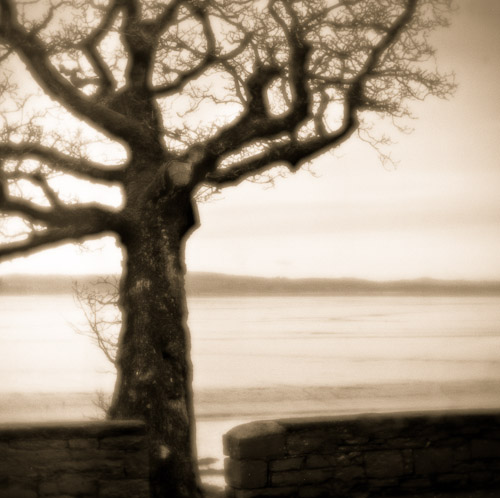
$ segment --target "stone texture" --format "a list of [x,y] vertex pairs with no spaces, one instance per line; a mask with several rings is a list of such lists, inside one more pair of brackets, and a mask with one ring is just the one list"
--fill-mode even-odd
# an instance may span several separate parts
[[126,476],[130,478],[140,478],[149,475],[149,456],[147,451],[145,451],[141,453],[135,453],[131,455],[126,455],[123,460],[123,469]]
[[379,478],[384,478],[404,475],[406,472],[405,465],[401,451],[397,450],[388,450],[384,451],[370,451],[365,454],[366,473],[368,477]]
[[323,430],[315,430],[313,431],[303,431],[290,434],[287,439],[287,447],[290,455],[294,455],[329,452],[328,453],[333,452],[339,439],[334,437]]
[[98,440],[96,439],[88,439],[81,438],[77,439],[69,439],[68,444],[69,448],[80,449],[97,449],[98,447]]
[[[146,432],[144,424],[136,422],[89,423],[85,422],[80,425],[75,423],[55,425],[0,425],[0,498],[95,498],[101,496],[108,498],[122,498],[130,496],[136,498],[149,498],[149,471]],[[102,448],[99,448],[99,440],[103,441]]]
[[228,494],[226,498],[275,498],[280,497],[285,498],[291,498],[297,496],[297,489],[293,487],[286,488],[266,488],[255,490],[233,490],[234,494]]
[[59,492],[63,494],[74,495],[91,495],[95,496],[97,492],[97,483],[96,478],[92,479],[87,476],[76,474],[69,474],[58,477],[57,483],[59,488]]
[[324,482],[331,478],[334,472],[333,469],[304,469],[306,470],[277,472],[273,472],[271,476],[271,482],[272,486],[280,486],[299,485],[312,484]]
[[225,434],[223,440],[224,454],[233,458],[240,459],[252,459],[256,458],[267,459],[284,455],[285,431],[283,427],[277,422],[251,422],[237,427]]
[[488,440],[484,439],[474,439],[471,443],[471,452],[472,458],[482,459],[486,459],[495,458],[500,459],[500,441],[492,439]]
[[42,439],[28,439],[26,440],[15,440],[10,443],[8,447],[15,449],[21,449],[33,451],[36,450],[59,449],[67,448],[68,444],[66,440]]
[[14,485],[16,486],[11,486],[6,489],[0,489],[0,498],[38,498],[37,492],[18,485]]
[[122,436],[106,437],[99,440],[99,449],[108,449],[131,450],[138,450],[144,448],[145,439],[141,436],[130,436]]
[[127,480],[99,481],[99,491],[96,497],[101,498],[123,498],[127,497],[142,498],[149,498],[149,482],[145,479],[131,480]]
[[267,476],[268,472],[266,462],[261,460],[245,460],[245,461],[230,459],[225,459],[225,468],[226,482],[230,485],[236,488],[248,488],[246,489],[262,488],[267,485]]
[[335,468],[335,478],[342,481],[349,482],[360,479],[365,477],[365,471],[364,467],[360,466],[346,466],[348,467]]
[[308,486],[307,487],[303,487],[299,489],[299,498],[328,498],[331,496],[330,492],[327,488]]
[[[283,496],[298,498],[322,496],[360,498],[375,496],[408,496],[423,498],[463,498],[500,496],[500,415],[493,413],[432,413],[426,414],[387,414],[309,419],[280,420],[276,422],[266,422],[261,432],[255,424],[248,424],[242,432],[236,427],[226,439],[226,453],[237,463],[240,474],[245,474],[246,460],[267,462],[270,479],[266,487],[249,489],[229,489],[228,498]],[[271,457],[263,439],[270,437],[271,433],[278,436],[271,450],[280,457]],[[238,441],[238,434],[243,434],[245,441]],[[243,449],[250,448],[247,458]],[[251,440],[251,446],[243,446]]]
[[43,496],[59,494],[59,487],[57,481],[45,481],[47,482],[42,482],[39,484],[38,491],[39,495]]
[[333,458],[329,455],[308,455],[306,459],[306,468],[320,468],[331,467]]
[[271,461],[269,465],[270,470],[278,472],[278,471],[295,470],[299,470],[302,466],[304,461],[304,457],[296,457],[294,458],[290,458],[278,460]]
[[417,475],[429,475],[449,472],[453,469],[454,461],[454,454],[455,452],[453,448],[433,448],[428,448],[414,451],[415,471]]

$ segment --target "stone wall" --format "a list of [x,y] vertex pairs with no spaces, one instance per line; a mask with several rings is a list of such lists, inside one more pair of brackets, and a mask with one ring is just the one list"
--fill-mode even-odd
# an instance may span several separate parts
[[149,497],[149,468],[147,442],[144,424],[134,421],[107,421],[86,423],[62,423],[55,425],[0,425],[0,498],[66,498],[77,497],[122,498],[126,497],[143,498]]
[[225,467],[228,498],[278,497],[301,498],[324,497],[437,496],[451,491],[451,496],[500,496],[500,414],[486,413],[469,414],[463,413],[394,414],[255,422],[235,427],[224,436]]

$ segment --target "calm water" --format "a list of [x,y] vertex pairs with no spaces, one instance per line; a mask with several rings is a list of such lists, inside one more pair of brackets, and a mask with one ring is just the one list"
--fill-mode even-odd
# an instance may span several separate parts
[[[389,382],[426,381],[500,380],[500,297],[344,297],[332,296],[294,297],[237,297],[191,298],[189,322],[193,338],[193,359],[195,370],[195,386],[199,388],[289,386],[343,386]],[[75,332],[72,326],[83,327],[83,315],[70,295],[0,296],[0,391],[81,391],[112,390],[114,375],[107,360],[90,339]]]
[[[197,432],[198,456],[212,461],[202,480],[223,488],[221,435],[239,423],[254,419],[329,413],[500,407],[497,385],[500,381],[500,297],[331,297],[273,297],[193,298],[189,301],[197,398]],[[76,333],[73,327],[84,327],[84,318],[71,295],[41,296],[0,296],[0,421],[88,418],[103,416],[93,405],[96,390],[112,391],[114,376],[105,357],[89,338]],[[56,392],[88,392],[88,395],[60,395],[6,394],[10,392]]]

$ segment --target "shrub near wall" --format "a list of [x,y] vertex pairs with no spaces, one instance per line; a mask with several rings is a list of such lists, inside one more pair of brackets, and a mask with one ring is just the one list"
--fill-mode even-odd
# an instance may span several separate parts
[[77,498],[145,498],[149,497],[149,468],[147,442],[144,424],[134,421],[108,421],[87,423],[63,423],[55,425],[0,425],[0,498],[47,498],[52,497]]
[[[224,436],[224,451],[229,457],[225,463],[227,496],[233,498],[279,497],[346,497],[415,496],[453,491],[470,493],[462,496],[500,496],[500,414],[429,413],[425,414],[396,414],[255,422],[235,427]],[[484,494],[472,494],[479,490]]]

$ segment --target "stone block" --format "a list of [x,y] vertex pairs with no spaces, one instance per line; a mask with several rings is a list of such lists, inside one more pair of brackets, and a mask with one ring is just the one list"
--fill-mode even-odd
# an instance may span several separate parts
[[380,490],[385,489],[399,489],[399,480],[396,478],[387,478],[385,479],[370,479],[366,482],[368,482],[368,488],[375,489],[374,496],[379,496]]
[[68,445],[66,440],[48,439],[21,439],[17,440],[14,440],[10,442],[9,446],[14,449],[30,450],[37,451],[35,450],[58,449],[62,449],[67,448]]
[[0,498],[38,498],[38,495],[36,491],[25,486],[16,484],[14,484],[0,490]]
[[345,482],[351,482],[355,480],[359,480],[365,477],[365,470],[363,466],[358,466],[354,465],[352,466],[348,466],[335,469],[335,478],[341,480]]
[[59,494],[59,487],[57,481],[45,481],[40,483],[38,488],[38,492],[40,496],[54,495]]
[[142,452],[140,453],[135,453],[130,455],[126,455],[124,459],[123,464],[124,471],[126,476],[130,478],[147,478],[149,475],[149,458],[147,452]]
[[137,480],[123,480],[103,481],[99,481],[99,489],[98,494],[94,495],[97,498],[123,498],[127,497],[140,498],[149,498],[150,494],[149,481],[145,479],[139,479]]
[[237,459],[269,459],[275,457],[283,456],[286,454],[285,443],[285,429],[278,422],[267,421],[263,422],[255,422],[238,426],[229,431],[223,438],[224,454]]
[[415,473],[418,475],[428,475],[446,473],[452,471],[454,464],[454,450],[451,448],[431,448],[416,450],[413,451],[414,457]]
[[454,461],[457,462],[463,462],[470,461],[471,457],[471,450],[470,445],[466,444],[467,445],[462,445],[455,447],[454,448]]
[[40,475],[53,472],[56,469],[63,468],[66,463],[70,460],[70,454],[68,449],[50,449],[38,450],[16,449],[10,448],[6,454],[0,456],[0,475],[5,475],[14,476],[23,475],[27,478],[33,478]]
[[304,457],[293,457],[295,458],[290,458],[271,461],[269,465],[270,470],[274,472],[290,470],[299,470],[302,466],[304,461]]
[[69,439],[68,444],[69,448],[76,449],[97,449],[98,447],[98,440],[94,438],[84,439],[86,438],[81,438],[79,439]]
[[227,495],[227,498],[292,498],[297,496],[297,488],[291,487],[285,488],[263,488],[255,490],[233,490],[233,494]]
[[231,487],[226,485],[224,492],[224,498],[235,498],[236,496],[235,489]]
[[402,453],[398,450],[385,450],[381,451],[370,451],[365,454],[365,459],[366,473],[368,477],[377,478],[387,478],[401,476],[408,472]]
[[287,486],[294,485],[303,486],[309,484],[316,484],[324,482],[332,478],[334,474],[333,469],[303,469],[305,470],[278,472],[271,473],[271,482],[272,486]]
[[430,479],[426,478],[411,478],[403,480],[400,484],[401,489],[413,490],[417,491],[424,489],[431,489],[432,484]]
[[367,437],[362,437],[348,436],[342,438],[342,444],[353,446],[366,445],[371,440]]
[[260,460],[236,460],[228,457],[225,461],[225,470],[226,482],[230,485],[236,488],[245,488],[249,489],[262,488],[267,485],[268,477],[268,471],[267,462]]
[[329,455],[308,455],[306,458],[306,468],[323,468],[332,467],[332,463],[335,459]]
[[95,478],[94,479],[78,474],[66,474],[59,477],[57,481],[60,494],[77,495],[87,495],[96,496],[97,492],[97,482]]
[[336,454],[328,456],[334,466],[338,467],[341,466],[364,465],[364,454],[360,451],[344,453],[339,450]]
[[479,486],[483,486],[488,485],[492,482],[494,482],[494,473],[482,470],[480,471],[474,471],[469,474],[469,481],[473,484],[475,484]]
[[143,449],[146,445],[146,439],[142,436],[131,436],[127,435],[125,436],[105,437],[99,440],[99,449],[135,450]]
[[331,494],[330,489],[322,487],[306,486],[307,487],[301,487],[298,494],[299,498],[330,498]]
[[481,439],[475,439],[471,441],[471,454],[472,458],[477,459],[481,459],[500,458],[500,440],[496,440],[492,439],[491,440]]
[[333,453],[337,447],[338,439],[335,435],[328,434],[323,430],[317,430],[315,431],[308,431],[293,433],[288,436],[287,443],[288,453],[291,455],[296,455],[316,453]]
[[[78,448],[73,448],[69,450],[71,459],[76,461],[81,460],[85,460],[89,461],[94,460],[121,460],[127,453],[127,451],[120,449],[114,449],[84,448],[76,449]],[[132,452],[135,453],[143,449]]]
[[468,482],[468,475],[455,473],[451,473],[449,474],[445,474],[439,475],[434,478],[436,483],[444,485],[447,488],[451,487],[455,489],[465,487]]
[[98,458],[75,460],[70,460],[59,466],[59,468],[68,472],[74,472],[94,473],[105,478],[117,478],[125,475],[124,466],[124,461],[121,459],[109,459],[96,457]]

